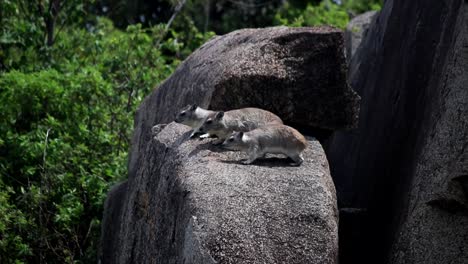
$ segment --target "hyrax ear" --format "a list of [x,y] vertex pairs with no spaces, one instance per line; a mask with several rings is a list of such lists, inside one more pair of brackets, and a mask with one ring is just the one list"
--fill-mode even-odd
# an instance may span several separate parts
[[198,106],[196,104],[192,104],[194,105],[191,105],[190,110],[191,111],[195,111]]
[[242,132],[238,132],[238,137],[241,138],[243,137],[244,133],[245,132],[240,131]]
[[224,112],[222,111],[218,112],[217,111],[215,118],[218,119],[222,119],[224,115]]

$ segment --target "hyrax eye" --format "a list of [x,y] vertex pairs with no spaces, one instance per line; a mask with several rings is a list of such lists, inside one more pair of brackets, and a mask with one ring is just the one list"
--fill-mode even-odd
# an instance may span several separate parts
[[210,124],[212,123],[212,120],[209,120],[205,123]]
[[232,142],[235,140],[232,138],[231,138],[227,141]]
[[187,114],[184,112],[179,115],[184,116]]

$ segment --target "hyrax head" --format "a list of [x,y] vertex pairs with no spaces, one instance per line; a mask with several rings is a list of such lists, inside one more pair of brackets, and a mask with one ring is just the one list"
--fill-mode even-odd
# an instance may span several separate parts
[[188,105],[180,111],[177,115],[175,119],[175,122],[180,123],[187,125],[191,125],[191,123],[195,118],[195,110],[197,109],[197,105]]
[[214,131],[218,131],[223,130],[224,126],[223,122],[224,112],[220,111],[213,114],[207,117],[203,124],[200,128],[200,132],[207,133]]
[[242,132],[234,132],[222,143],[222,147],[231,150],[241,150],[244,148],[245,144],[242,140],[244,133]]

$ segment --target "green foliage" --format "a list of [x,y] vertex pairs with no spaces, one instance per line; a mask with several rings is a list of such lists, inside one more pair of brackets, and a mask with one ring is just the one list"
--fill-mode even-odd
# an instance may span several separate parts
[[[283,0],[186,0],[182,10],[178,16],[175,28],[179,31],[186,31],[178,27],[186,24],[180,20],[190,20],[189,24],[195,25],[201,32],[214,31],[220,34],[224,34],[240,28],[253,27],[260,27],[271,26],[274,15],[278,7],[281,6]],[[135,0],[131,1],[125,0],[107,0],[106,2],[109,6],[109,14],[118,26],[126,25],[131,21],[139,21],[147,25],[152,25],[167,21],[174,12],[174,7],[183,0]]]
[[318,6],[308,5],[305,10],[291,9],[286,2],[283,10],[289,10],[285,17],[280,13],[277,14],[275,18],[280,24],[292,26],[306,26],[329,25],[335,26],[340,28],[344,28],[348,22],[348,16],[345,10],[344,10],[339,6],[333,3],[329,0],[322,1]]
[[354,16],[365,12],[371,10],[375,10],[377,11],[381,9],[383,2],[383,0],[343,0],[343,6],[350,14]]
[[64,28],[68,26],[81,26],[95,19],[95,16],[88,14],[87,9],[95,3],[95,0],[44,0],[40,1],[22,0],[2,0],[0,3],[0,36],[0,71],[3,68],[14,68],[26,64],[33,64],[44,55],[48,45],[52,46],[58,38],[62,36]]
[[296,8],[288,2],[285,2],[281,9],[279,9],[275,16],[275,24],[280,25],[285,25],[297,27],[304,26],[310,26],[329,25],[344,29],[349,21],[349,14],[358,14],[370,10],[380,10],[380,0],[369,1],[355,0],[343,0],[341,5],[329,0],[324,0],[317,5],[307,4],[306,9]]
[[[51,47],[39,41],[36,47],[27,52],[22,49],[24,59],[21,64],[8,64],[8,70],[0,74],[0,110],[2,117],[0,124],[0,216],[0,257],[4,263],[45,261],[49,263],[95,262],[97,252],[103,200],[110,185],[126,177],[126,161],[135,108],[146,95],[169,75],[185,56],[211,36],[198,33],[194,27],[182,33],[165,32],[165,24],[143,29],[139,24],[129,26],[125,31],[116,30],[109,20],[100,17],[91,29],[72,27],[64,28],[61,36]],[[190,45],[183,44],[180,39],[191,39]]]

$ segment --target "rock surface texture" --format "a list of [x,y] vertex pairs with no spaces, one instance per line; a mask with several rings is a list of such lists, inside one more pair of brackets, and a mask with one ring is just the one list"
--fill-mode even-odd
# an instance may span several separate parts
[[306,128],[337,129],[355,127],[359,98],[347,85],[342,33],[332,28],[279,28],[241,30],[212,39],[192,54],[160,87],[144,100],[137,113],[129,165],[129,179],[111,190],[105,205],[101,257],[103,263],[337,263],[338,246],[337,227],[338,222],[335,192],[324,151],[317,141],[311,141],[305,155],[305,162],[299,167],[292,167],[283,159],[271,157],[248,166],[238,163],[243,153],[223,152],[206,141],[188,140],[188,128],[171,122],[179,110],[187,104],[195,103],[205,108],[225,110],[249,106],[267,109],[277,114],[288,124],[300,124]]
[[340,230],[341,263],[416,263],[433,264],[446,263],[457,264],[468,263],[468,209],[467,205],[468,157],[468,9],[466,1],[458,0],[436,1],[420,1],[387,0],[384,6],[352,60],[350,82],[362,99],[359,128],[351,132],[338,132],[334,134],[326,149],[341,205],[349,208],[343,211]]
[[189,129],[183,125],[170,123],[161,130],[148,145],[144,154],[146,158],[135,178],[128,181],[127,196],[124,205],[119,235],[120,245],[115,258],[106,259],[112,263],[337,263],[338,223],[335,193],[324,152],[318,141],[310,141],[305,154],[306,163],[299,167],[291,167],[288,160],[271,157],[248,166],[241,164],[240,160],[247,155],[237,152],[224,152],[207,141],[189,140]]
[[368,30],[371,23],[374,18],[378,13],[377,11],[369,11],[359,15],[353,18],[348,24],[346,28],[344,36],[346,49],[346,56],[349,62],[355,53],[357,49],[360,45]]

